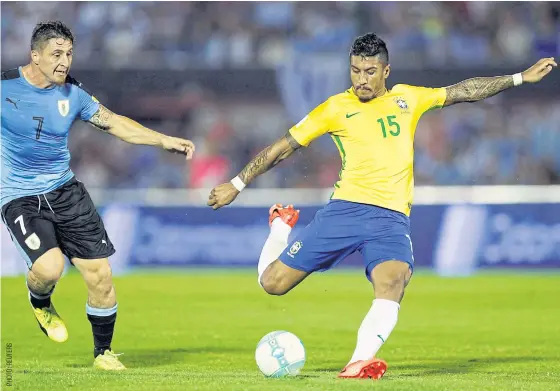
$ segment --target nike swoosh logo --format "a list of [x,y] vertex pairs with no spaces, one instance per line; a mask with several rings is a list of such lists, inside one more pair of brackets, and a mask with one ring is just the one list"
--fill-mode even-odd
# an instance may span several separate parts
[[10,103],[11,103],[16,107],[14,108],[18,109],[17,104],[16,102],[20,100],[17,100],[15,101],[10,98],[6,98],[5,100]]
[[381,335],[377,335],[378,338],[381,339],[382,342],[385,343],[385,341],[382,337]]
[[356,112],[354,113],[348,113],[346,114],[346,118],[351,118],[351,117],[356,115],[360,113],[361,112]]

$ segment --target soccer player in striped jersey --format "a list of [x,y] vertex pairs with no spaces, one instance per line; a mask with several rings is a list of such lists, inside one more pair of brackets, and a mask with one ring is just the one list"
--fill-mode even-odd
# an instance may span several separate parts
[[105,370],[121,370],[126,369],[111,348],[117,312],[117,304],[108,257],[115,252],[101,219],[84,185],[76,179],[69,166],[70,156],[67,143],[70,129],[76,118],[130,143],[158,146],[173,152],[184,154],[190,159],[195,147],[190,141],[163,135],[147,128],[128,118],[114,114],[102,105],[81,84],[69,75],[73,54],[73,35],[68,27],[58,21],[38,24],[33,31],[31,41],[31,63],[2,73],[1,88],[1,216],[29,269],[27,283],[32,309],[42,331],[53,341],[64,342],[68,337],[66,326],[52,304],[51,295],[63,272],[66,255],[82,275],[88,288],[87,315],[92,327],[94,346],[94,367]]

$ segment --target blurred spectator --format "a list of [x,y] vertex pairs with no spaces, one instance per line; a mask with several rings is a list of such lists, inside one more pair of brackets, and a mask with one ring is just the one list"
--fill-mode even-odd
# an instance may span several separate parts
[[228,125],[219,121],[201,142],[196,143],[197,147],[195,156],[190,164],[190,174],[189,187],[194,188],[211,188],[230,179],[230,163],[224,155],[224,148],[220,147],[229,142],[231,138],[230,129]]
[[281,54],[291,45],[309,50],[336,50],[341,46],[346,50],[348,34],[354,35],[355,31],[374,30],[388,42],[398,64],[407,64],[412,57],[414,66],[432,65],[442,67],[453,65],[521,64],[532,61],[535,56],[558,56],[560,43],[560,6],[554,2],[528,2],[522,3],[500,2],[363,2],[159,2],[2,2],[2,42],[11,49],[2,54],[4,64],[16,64],[27,60],[31,30],[37,21],[56,18],[65,21],[74,29],[79,49],[79,65],[94,67],[102,65],[114,68],[159,66],[162,58],[167,59],[168,66],[275,66],[281,59]]
[[[2,68],[23,64],[28,60],[30,35],[36,22],[47,19],[61,19],[70,25],[76,36],[75,69],[164,69],[209,68],[216,72],[228,72],[232,69],[274,68],[287,62],[291,51],[304,50],[318,55],[315,60],[327,63],[327,58],[340,58],[358,31],[373,30],[388,42],[393,65],[404,68],[516,66],[533,62],[537,56],[560,56],[560,4],[552,2],[511,3],[507,2],[227,2],[3,2],[1,6]],[[154,148],[133,146],[113,139],[78,121],[70,138],[73,170],[88,186],[102,188],[156,188],[210,187],[229,179],[266,145],[281,136],[293,125],[282,102],[228,101],[205,94],[204,87],[192,95],[175,86],[168,96],[146,95],[142,123],[169,134],[193,139],[197,145],[196,157],[187,164],[182,156],[169,154]],[[460,105],[425,115],[420,122],[416,135],[415,167],[417,184],[444,185],[521,184],[559,183],[560,172],[560,95],[556,99],[510,102],[502,99],[471,105]],[[330,187],[338,178],[340,167],[339,153],[327,135],[255,181],[255,187]],[[307,88],[287,91],[290,98],[310,99]],[[310,79],[304,71],[294,83],[303,88]],[[154,112],[162,113],[166,121],[149,119]],[[329,85],[322,76],[316,83]]]

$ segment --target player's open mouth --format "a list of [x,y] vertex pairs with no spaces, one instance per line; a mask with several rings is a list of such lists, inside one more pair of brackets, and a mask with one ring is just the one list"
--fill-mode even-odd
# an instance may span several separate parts
[[67,72],[65,71],[55,71],[55,74],[62,75],[66,75]]

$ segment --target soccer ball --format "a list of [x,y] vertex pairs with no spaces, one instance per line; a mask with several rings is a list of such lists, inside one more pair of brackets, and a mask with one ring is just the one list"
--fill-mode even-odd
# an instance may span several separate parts
[[256,362],[260,370],[265,376],[277,378],[287,376],[296,376],[304,365],[306,358],[306,354],[305,349],[300,339],[295,335],[286,331],[273,331],[262,338],[257,345],[255,356]]

